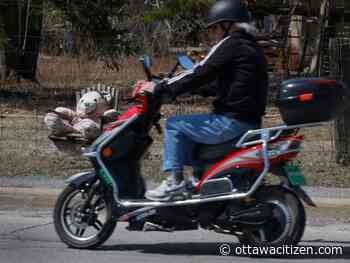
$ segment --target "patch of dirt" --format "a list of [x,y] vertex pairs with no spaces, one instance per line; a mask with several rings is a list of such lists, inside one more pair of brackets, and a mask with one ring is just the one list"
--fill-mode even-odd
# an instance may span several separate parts
[[307,223],[310,225],[317,226],[322,226],[330,224],[337,224],[339,223],[350,224],[350,207],[330,207],[332,208],[324,207],[318,207],[316,208],[306,208],[307,219]]

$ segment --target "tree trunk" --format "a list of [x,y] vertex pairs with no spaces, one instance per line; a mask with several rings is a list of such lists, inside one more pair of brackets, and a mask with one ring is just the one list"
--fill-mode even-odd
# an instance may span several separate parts
[[6,76],[6,71],[5,54],[5,40],[4,25],[2,19],[1,12],[0,15],[0,79],[1,81],[5,80]]
[[38,59],[40,46],[41,36],[42,23],[43,13],[43,0],[32,0],[31,14],[29,18],[28,25],[27,37],[25,40],[25,31],[24,34],[23,42],[24,51],[24,55],[22,59],[22,65],[23,71],[21,75],[25,78],[33,80],[35,79]]
[[347,109],[344,114],[337,119],[334,124],[335,130],[334,134],[335,138],[336,156],[336,162],[345,166],[348,166],[350,163],[350,109]]
[[8,76],[10,70],[16,72],[18,76],[29,79],[34,80],[35,78],[41,36],[43,0],[31,0],[29,7],[27,1],[20,5],[21,1],[16,1],[17,4],[5,5],[1,6],[0,15],[3,18],[5,34],[8,40],[5,46],[5,58]]
[[5,51],[3,47],[1,45],[0,47],[0,80],[3,81],[5,80],[6,76],[6,70],[5,55]]
[[[330,40],[330,48],[331,52],[330,56],[331,66],[331,76],[343,81],[350,87],[350,76],[349,72],[350,68],[350,38],[345,39],[343,38],[335,38]],[[350,104],[349,107],[341,116],[340,115],[334,123],[334,142],[336,154],[336,163],[344,165],[350,165]]]
[[18,24],[19,20],[18,7],[15,3],[10,5],[3,5],[0,10],[3,19],[4,25],[4,32],[7,40],[5,44],[5,53],[6,73],[7,77],[10,73],[10,71],[16,71],[19,63],[16,49],[19,45],[19,35],[18,28],[19,28]]
[[[330,22],[334,27],[337,38],[331,39],[330,44],[331,75],[341,80],[350,87],[350,33],[348,29],[350,24],[350,20],[348,14],[350,10],[350,5],[348,1],[338,1],[340,2],[335,2],[333,7],[336,9],[341,6],[343,7],[342,12],[337,17],[331,16],[330,18]],[[334,123],[334,142],[336,153],[336,160],[338,164],[349,165],[350,163],[350,104],[349,107]]]

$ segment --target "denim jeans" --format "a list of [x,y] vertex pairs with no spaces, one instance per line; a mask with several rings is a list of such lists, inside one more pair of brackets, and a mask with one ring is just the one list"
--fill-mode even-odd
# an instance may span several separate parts
[[164,156],[163,171],[166,172],[179,172],[183,171],[184,166],[196,166],[192,156],[195,143],[210,144],[218,144],[232,140],[249,130],[258,128],[259,125],[248,124],[222,115],[212,114],[198,114],[194,115],[176,116],[168,119],[166,123]]

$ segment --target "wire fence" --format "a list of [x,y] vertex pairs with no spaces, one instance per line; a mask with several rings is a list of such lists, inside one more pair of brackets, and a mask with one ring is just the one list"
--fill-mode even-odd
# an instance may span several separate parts
[[[30,99],[22,100],[15,96],[6,98],[0,97],[0,167],[2,176],[12,176],[43,175],[64,177],[91,168],[89,163],[79,155],[69,155],[59,151],[56,147],[48,138],[49,133],[43,122],[46,109],[59,105],[74,108],[74,100],[57,101],[52,93],[52,100],[40,103],[37,99]],[[296,161],[302,168],[308,180],[308,185],[316,185],[338,187],[350,187],[349,168],[335,163],[335,153],[332,139],[333,129],[333,124],[329,123],[322,127],[306,129],[302,132],[305,136],[304,150]],[[196,97],[189,99],[180,99],[179,103],[165,106],[163,112],[166,118],[174,115],[206,112],[210,110],[210,101]],[[163,137],[152,132],[155,142],[151,149],[144,167],[144,174],[149,176],[156,177],[160,176],[160,167],[162,160]],[[271,106],[264,121],[264,126],[272,126],[281,124],[282,122],[277,109]],[[121,111],[127,110],[128,106],[122,97]],[[27,106],[31,104],[35,105],[31,108]]]

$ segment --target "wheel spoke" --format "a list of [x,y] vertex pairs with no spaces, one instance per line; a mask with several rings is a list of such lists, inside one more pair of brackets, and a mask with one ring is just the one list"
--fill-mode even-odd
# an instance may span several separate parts
[[64,216],[70,216],[72,211],[72,208],[67,208],[64,212]]
[[84,191],[80,191],[81,195],[81,197],[84,201],[86,199],[87,195],[88,194]]
[[96,230],[100,231],[101,230],[103,225],[102,222],[97,219],[94,223],[93,226]]
[[106,205],[105,207],[105,202],[103,200],[100,196],[97,196],[97,198],[93,205],[91,206],[95,208],[95,212],[98,212],[104,209],[105,209]]
[[97,196],[97,197],[93,204],[92,203],[92,207],[95,207],[95,209],[103,203],[101,202],[102,200],[100,196]]
[[98,212],[104,209],[105,209],[105,204],[104,203],[100,204],[102,205],[96,206],[95,211]]
[[77,228],[75,233],[78,237],[82,237],[84,235],[86,228]]

